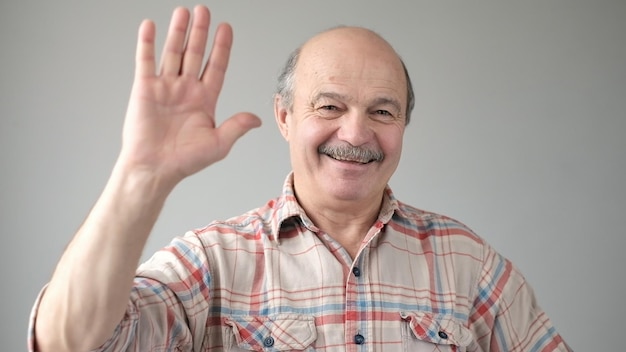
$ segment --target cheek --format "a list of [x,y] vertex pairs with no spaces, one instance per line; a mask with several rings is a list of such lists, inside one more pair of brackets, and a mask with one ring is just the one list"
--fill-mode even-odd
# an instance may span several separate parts
[[300,147],[309,150],[317,150],[318,147],[328,141],[332,135],[332,129],[329,122],[321,119],[312,118],[303,121],[298,128],[297,136]]
[[403,135],[404,129],[400,128],[393,127],[383,133],[378,133],[378,138],[379,144],[386,156],[392,158],[399,158],[402,151],[403,141]]

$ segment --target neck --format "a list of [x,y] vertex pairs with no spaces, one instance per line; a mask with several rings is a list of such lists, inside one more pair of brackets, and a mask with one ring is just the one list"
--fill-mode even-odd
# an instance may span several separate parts
[[367,233],[378,217],[382,202],[383,197],[382,193],[370,199],[363,199],[355,201],[350,201],[310,197],[309,196],[295,192],[299,203],[313,223],[321,230],[325,232],[344,247],[354,259],[360,247],[362,242]]

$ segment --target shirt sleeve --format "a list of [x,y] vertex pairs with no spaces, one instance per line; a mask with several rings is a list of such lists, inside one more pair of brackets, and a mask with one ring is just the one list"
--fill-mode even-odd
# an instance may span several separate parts
[[483,269],[478,286],[477,296],[470,317],[470,323],[476,334],[477,342],[484,351],[532,351],[548,352],[553,351],[572,351],[556,330],[548,316],[538,304],[533,290],[519,270],[508,260],[487,245],[483,263]]
[[[115,329],[110,339],[93,352],[123,352],[190,350],[200,350],[203,338],[210,299],[210,277],[203,247],[195,234],[191,232],[184,236],[173,240],[171,244],[156,253],[138,268],[124,317]],[[34,327],[40,300],[45,291],[45,287],[37,298],[30,317],[28,335],[28,347],[30,352],[36,352],[36,340]]]
[[47,287],[47,285],[42,288],[42,289],[39,293],[36,299],[30,314],[28,328],[27,347],[29,352],[35,352],[36,350],[35,322],[36,321],[37,313],[42,297]]

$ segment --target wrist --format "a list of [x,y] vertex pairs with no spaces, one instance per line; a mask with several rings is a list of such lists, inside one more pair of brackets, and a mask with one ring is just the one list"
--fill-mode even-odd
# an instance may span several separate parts
[[134,162],[128,158],[120,156],[114,166],[108,183],[127,197],[133,197],[137,196],[141,199],[152,202],[161,200],[164,201],[174,188],[183,178],[161,169],[157,166],[152,166]]

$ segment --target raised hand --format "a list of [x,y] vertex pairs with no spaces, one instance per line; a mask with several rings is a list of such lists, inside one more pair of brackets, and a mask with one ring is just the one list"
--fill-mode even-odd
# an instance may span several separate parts
[[183,178],[225,157],[235,141],[250,129],[260,125],[260,118],[248,113],[237,113],[216,127],[215,109],[226,71],[232,40],[232,29],[226,24],[218,26],[208,62],[204,66],[203,59],[208,33],[210,13],[206,7],[199,6],[194,9],[194,17],[190,30],[190,13],[185,9],[179,8],[174,11],[164,47],[160,66],[157,71],[154,52],[155,26],[151,21],[144,21],[139,29],[136,59],[136,72],[124,127],[123,143],[119,158],[103,192],[65,251],[40,302],[35,327],[39,351],[66,351],[91,350],[107,341],[125,314],[136,268],[146,242],[170,191]]
[[227,24],[220,24],[217,28],[208,61],[203,65],[210,21],[210,12],[205,6],[196,6],[194,10],[192,22],[187,8],[178,8],[174,10],[161,58],[161,64],[157,71],[155,56],[155,24],[147,19],[142,23],[139,30],[136,57],[136,68],[134,82],[124,127],[123,142],[119,163],[125,167],[154,173],[159,178],[174,185],[184,178],[225,157],[236,140],[253,127],[257,127],[262,123],[258,117],[249,113],[239,113],[232,116],[217,127],[215,113],[217,99],[222,87],[232,44],[232,28]]

